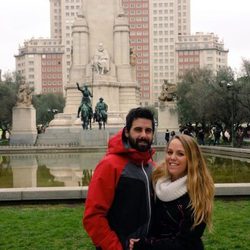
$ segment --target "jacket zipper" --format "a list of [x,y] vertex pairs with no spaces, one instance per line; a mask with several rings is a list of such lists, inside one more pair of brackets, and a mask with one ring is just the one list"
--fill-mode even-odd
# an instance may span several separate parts
[[149,229],[151,218],[151,203],[150,190],[150,186],[148,177],[143,165],[143,161],[141,164],[142,170],[146,178],[147,185],[148,199],[148,205],[149,217],[147,225],[147,235],[149,231]]

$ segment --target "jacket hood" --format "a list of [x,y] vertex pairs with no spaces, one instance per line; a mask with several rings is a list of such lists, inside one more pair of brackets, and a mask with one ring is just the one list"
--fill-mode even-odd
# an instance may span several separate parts
[[107,155],[112,154],[118,154],[123,155],[127,157],[132,161],[138,164],[142,164],[141,163],[145,164],[149,161],[152,160],[152,157],[155,152],[155,150],[150,148],[148,151],[144,152],[140,152],[133,148],[129,147],[123,139],[124,135],[123,136],[124,130],[123,128],[122,130],[121,130],[109,140],[108,147]]

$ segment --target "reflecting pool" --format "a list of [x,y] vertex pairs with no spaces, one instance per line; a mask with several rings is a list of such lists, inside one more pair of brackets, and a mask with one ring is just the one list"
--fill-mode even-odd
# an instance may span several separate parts
[[[104,152],[98,152],[96,153],[61,153],[33,154],[11,155],[4,155],[0,156],[0,188],[43,187],[61,187],[66,186],[71,187],[88,185],[90,179],[93,173],[94,168],[104,154]],[[212,155],[205,155],[208,165],[214,179],[215,183],[250,183],[250,159]],[[154,157],[155,162],[160,162],[164,157],[165,152],[158,152]]]

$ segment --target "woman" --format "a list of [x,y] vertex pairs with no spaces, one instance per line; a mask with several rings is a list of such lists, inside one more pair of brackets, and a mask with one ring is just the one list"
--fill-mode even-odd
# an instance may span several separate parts
[[186,250],[199,250],[204,248],[201,238],[206,226],[211,230],[212,224],[212,214],[214,191],[214,184],[211,176],[208,170],[200,149],[197,143],[191,136],[183,135],[175,135],[167,145],[165,162],[161,165],[153,172],[152,179],[155,190],[156,198],[154,215],[151,238],[133,239],[130,240],[130,249],[156,250],[167,250],[171,249]]

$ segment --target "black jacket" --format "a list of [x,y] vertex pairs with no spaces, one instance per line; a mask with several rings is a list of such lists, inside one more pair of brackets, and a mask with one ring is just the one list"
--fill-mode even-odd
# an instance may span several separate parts
[[152,238],[144,238],[139,241],[140,242],[135,244],[135,250],[203,250],[204,248],[201,238],[206,227],[205,223],[201,223],[192,230],[191,229],[193,222],[192,210],[189,206],[190,199],[187,193],[175,200],[168,202],[163,202],[157,198],[155,206],[153,227],[151,232]]

